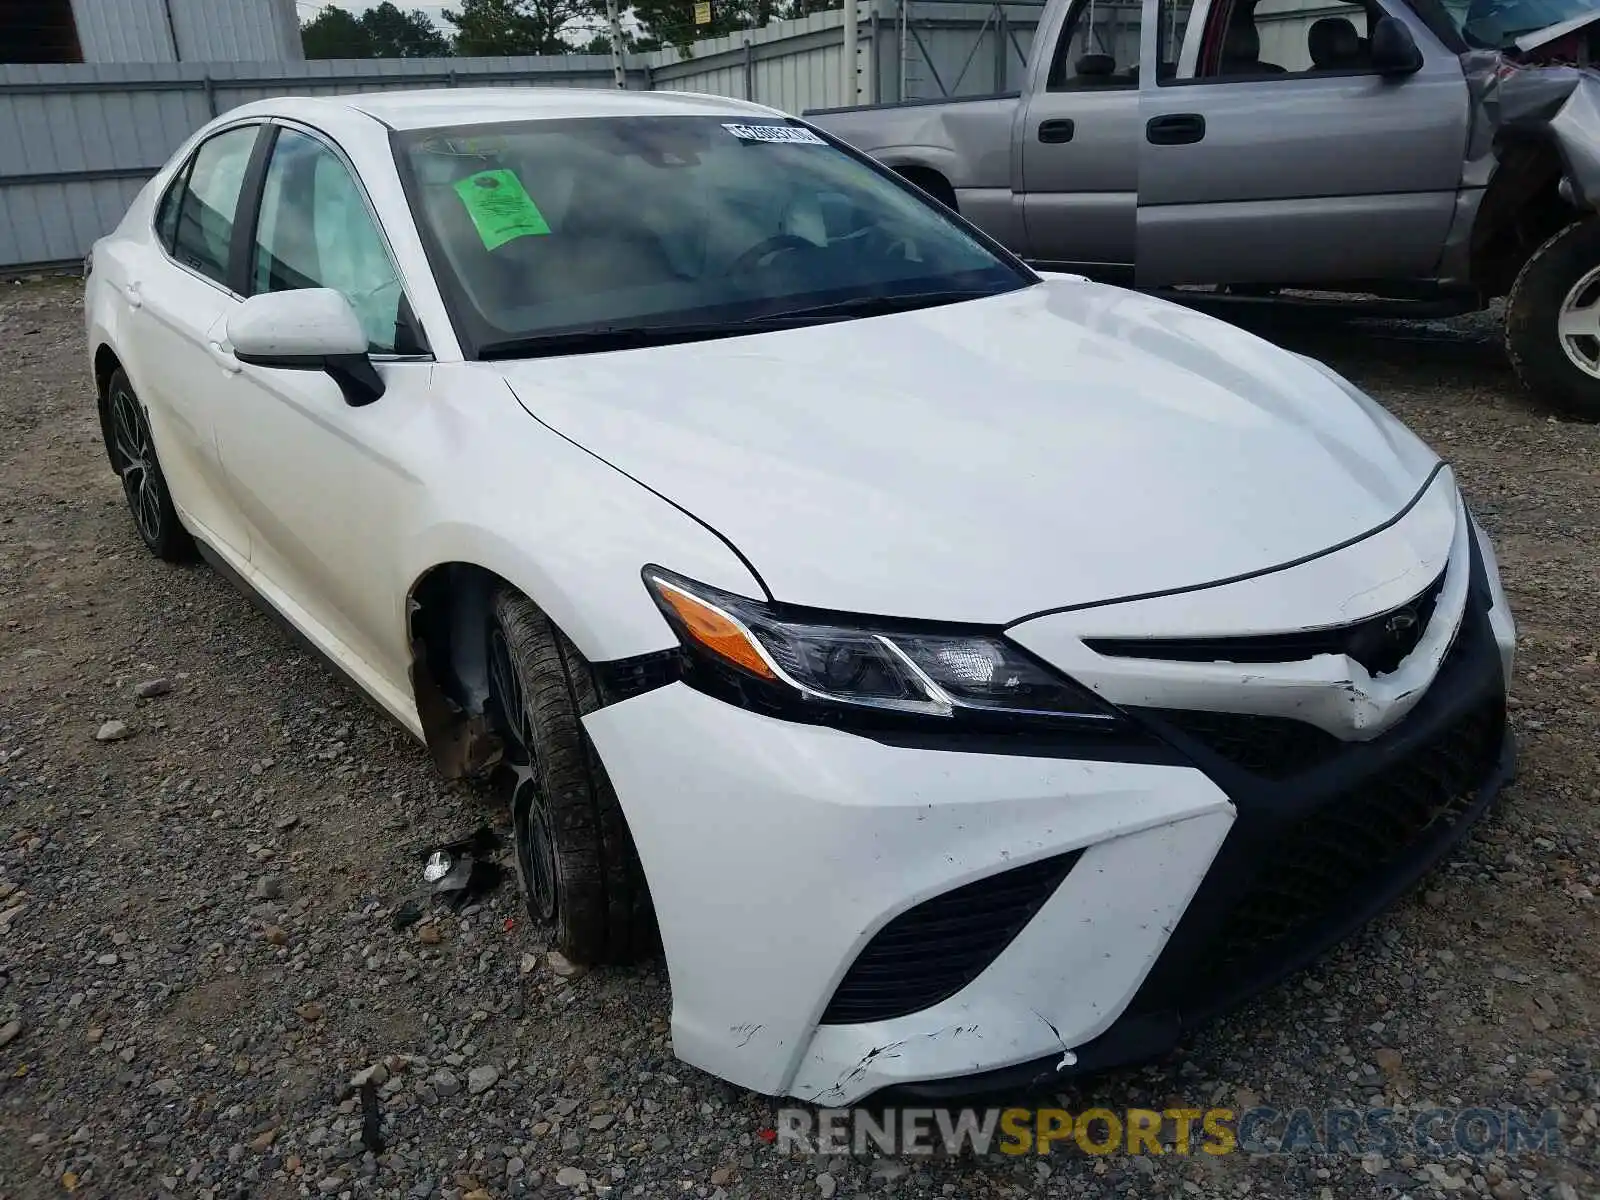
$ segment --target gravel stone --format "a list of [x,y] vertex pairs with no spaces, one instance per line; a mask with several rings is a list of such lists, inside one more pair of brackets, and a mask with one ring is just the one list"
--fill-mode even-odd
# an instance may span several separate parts
[[[673,1059],[664,964],[567,972],[517,896],[511,851],[498,856],[511,879],[461,912],[423,897],[421,921],[396,931],[393,915],[419,892],[425,854],[486,822],[510,842],[509,814],[493,786],[442,781],[426,754],[209,569],[163,565],[146,554],[104,455],[84,353],[81,283],[50,280],[0,286],[0,777],[0,1192],[22,1198],[71,1195],[74,1200],[231,1200],[326,1196],[378,1200],[591,1196],[744,1200],[1103,1196],[1110,1200],[1228,1200],[1288,1196],[1319,1200],[1592,1200],[1599,1195],[1600,823],[1600,427],[1553,421],[1515,387],[1491,316],[1414,325],[1255,320],[1250,328],[1329,364],[1391,408],[1444,455],[1496,547],[1521,639],[1509,710],[1520,744],[1519,774],[1498,805],[1410,897],[1309,970],[1187,1040],[1171,1061],[1057,1085],[1064,1107],[1394,1108],[1400,1129],[1429,1106],[1562,1113],[1564,1152],[1466,1157],[1404,1145],[1368,1156],[1319,1149],[1225,1155],[1089,1156],[1069,1147],[1041,1158],[900,1158],[791,1156],[767,1140],[789,1103],[733,1089]],[[376,1087],[381,1152],[364,1145],[363,1073]],[[136,713],[139,735],[113,748],[90,743],[100,721],[127,728]],[[134,707],[137,685],[159,675],[173,685],[162,699]],[[1204,356],[1179,320],[1149,333]],[[492,1062],[498,1079],[479,1092],[474,1075]]]

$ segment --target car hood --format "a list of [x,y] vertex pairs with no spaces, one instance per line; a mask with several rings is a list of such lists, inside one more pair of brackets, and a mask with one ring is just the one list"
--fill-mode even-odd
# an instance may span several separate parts
[[1360,537],[1394,518],[1417,493],[1437,459],[1377,404],[1353,394],[1317,365],[1203,314],[1129,291],[1061,277],[1006,295],[898,314],[681,345],[497,364],[530,414],[717,530],[746,557],[776,600],[842,611],[999,624],[1039,611],[1215,582],[1285,564]]

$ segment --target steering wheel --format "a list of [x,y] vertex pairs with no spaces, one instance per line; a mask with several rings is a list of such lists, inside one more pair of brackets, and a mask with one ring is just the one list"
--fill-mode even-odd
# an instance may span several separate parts
[[781,233],[763,240],[743,252],[730,264],[725,273],[729,275],[749,270],[759,265],[765,265],[765,260],[788,251],[817,249],[815,244],[795,234]]

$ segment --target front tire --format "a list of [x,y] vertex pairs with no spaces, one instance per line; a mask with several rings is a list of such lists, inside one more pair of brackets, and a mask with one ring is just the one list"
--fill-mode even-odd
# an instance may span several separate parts
[[1508,355],[1522,383],[1553,408],[1571,417],[1600,422],[1600,218],[1593,217],[1568,225],[1541,245],[1521,268],[1508,297],[1505,336]]
[[493,599],[487,636],[491,707],[505,743],[505,759],[515,781],[512,802],[518,868],[527,907],[536,921],[554,925],[556,948],[575,964],[629,962],[655,949],[655,924],[644,875],[616,793],[581,723],[582,716],[599,707],[600,699],[592,671],[575,648],[531,601],[511,588],[502,588]]
[[121,480],[125,496],[139,534],[149,550],[160,559],[173,563],[191,561],[195,556],[195,543],[180,522],[156,453],[147,415],[124,371],[119,367],[110,376],[106,389],[107,418],[104,424],[106,448],[112,466]]

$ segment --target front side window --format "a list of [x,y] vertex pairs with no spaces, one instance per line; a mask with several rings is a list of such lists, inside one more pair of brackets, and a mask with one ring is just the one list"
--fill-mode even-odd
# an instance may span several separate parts
[[259,128],[254,125],[230,129],[209,139],[195,151],[180,198],[171,252],[178,261],[223,285],[229,284],[231,267],[230,251],[237,205]]
[[1205,79],[1256,79],[1336,73],[1362,73],[1372,71],[1370,31],[1384,13],[1370,0],[1332,0],[1309,10],[1303,0],[1219,0],[1211,6],[1204,30],[1190,28],[1191,0],[1162,0],[1161,81]]
[[465,342],[479,350],[548,334],[688,323],[757,320],[820,305],[879,297],[984,295],[1034,283],[1034,276],[998,255],[910,189],[795,123],[698,116],[569,119],[396,134],[396,152],[410,201]]
[[360,318],[373,353],[415,352],[416,346],[405,314],[401,282],[359,187],[341,158],[321,140],[288,128],[280,130],[266,171],[250,271],[250,294],[323,287],[343,292]]

